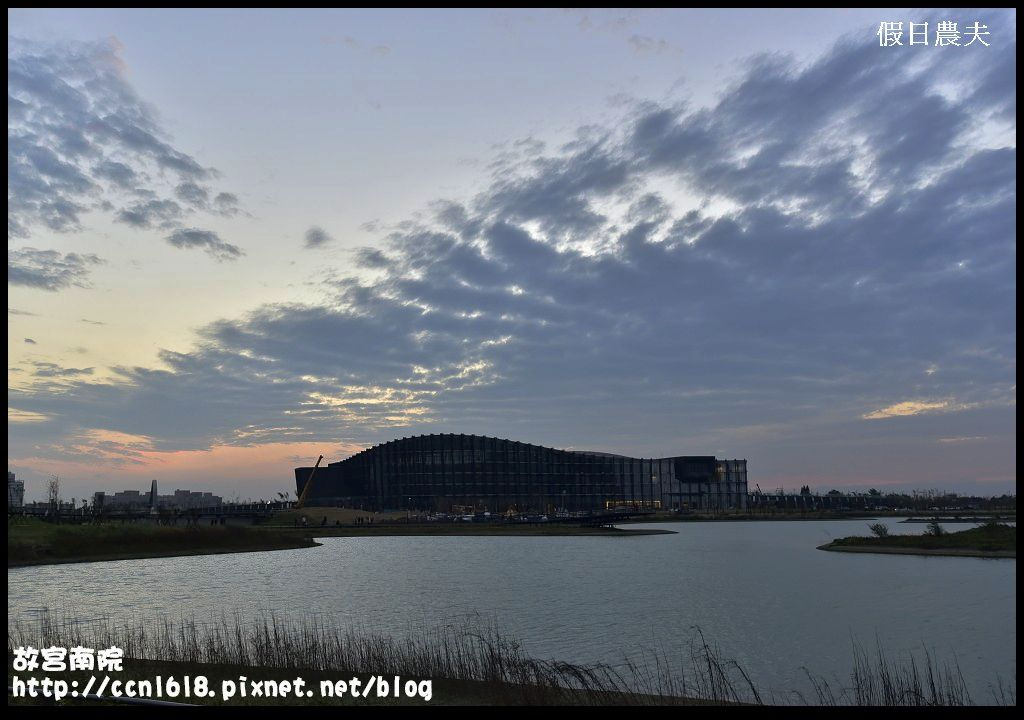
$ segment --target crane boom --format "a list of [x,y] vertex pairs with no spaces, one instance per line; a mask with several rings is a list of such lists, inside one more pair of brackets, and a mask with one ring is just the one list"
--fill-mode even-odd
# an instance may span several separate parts
[[303,507],[310,491],[315,473],[320,464],[323,459],[323,455],[320,455],[309,476],[295,505],[295,508],[298,509]]

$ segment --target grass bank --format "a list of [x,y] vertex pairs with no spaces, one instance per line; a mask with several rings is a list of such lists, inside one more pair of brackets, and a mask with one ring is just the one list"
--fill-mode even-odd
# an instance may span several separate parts
[[[399,675],[403,681],[430,679],[432,686],[430,705],[685,705],[780,704],[915,706],[989,704],[1014,705],[1016,688],[995,677],[992,698],[972,698],[957,665],[940,664],[927,650],[921,660],[895,661],[879,646],[874,656],[854,646],[849,684],[839,687],[807,672],[812,691],[771,692],[758,687],[738,663],[723,658],[698,630],[684,643],[681,654],[672,660],[663,652],[645,654],[645,660],[585,665],[530,658],[519,642],[490,623],[460,622],[398,638],[334,626],[317,615],[293,622],[266,615],[245,621],[239,615],[207,623],[158,619],[119,625],[106,620],[83,622],[44,615],[38,622],[9,622],[8,653],[19,647],[120,647],[126,656],[120,680],[205,675],[216,691],[223,679],[282,680],[301,677],[316,691],[321,681]],[[325,698],[318,692],[307,698],[233,698],[229,704],[427,704],[425,698]],[[221,695],[186,701],[200,704],[226,704]],[[49,678],[81,679],[72,674],[50,674]],[[9,662],[9,684],[15,674]]]
[[[675,531],[659,529],[634,529],[598,526],[594,527],[555,523],[506,523],[435,522],[431,523],[390,524],[349,526],[314,526],[293,531],[310,534],[316,537],[411,536],[489,536],[493,537],[512,536],[592,536],[625,537],[664,534],[676,534]],[[278,526],[279,531],[288,531],[287,526]]]
[[99,524],[57,524],[29,518],[8,520],[8,567],[45,564],[242,552],[312,547],[317,545],[309,533],[299,533],[268,529],[233,526],[203,526],[190,528],[163,526],[153,522],[122,523],[115,521]]
[[[514,536],[529,535],[552,536],[624,536],[675,533],[670,530],[644,529],[623,529],[607,526],[583,526],[577,521],[518,522],[495,518],[486,522],[448,521],[428,521],[404,512],[377,512],[315,506],[299,510],[293,509],[278,513],[262,527],[311,532],[316,537],[408,536],[431,536],[440,535],[463,536]],[[304,517],[307,525],[301,525]]]
[[977,527],[953,533],[913,535],[901,535],[840,538],[818,548],[824,550],[846,552],[867,552],[871,553],[1012,558],[1016,558],[1016,527],[1002,524],[990,523]]
[[551,523],[536,524],[518,523],[431,523],[407,524],[391,522],[343,526],[311,522],[305,527],[288,524],[273,524],[248,527],[235,525],[186,527],[166,526],[148,521],[122,523],[114,520],[99,524],[54,524],[31,518],[8,519],[8,567],[50,564],[306,548],[318,545],[316,537],[404,536],[597,536],[620,537],[672,533],[668,530],[648,529],[621,529],[609,527],[582,527],[578,525]]
[[[641,517],[630,518],[622,523],[695,522],[780,521],[807,521],[844,520],[876,518],[910,518],[901,522],[928,522],[932,520],[934,513],[924,514],[903,511],[879,510],[807,510],[767,508],[742,511],[735,510],[719,511],[695,511],[680,513],[662,511]],[[984,521],[993,517],[999,520],[1015,522],[1015,512],[999,511],[979,511],[975,514],[978,519],[973,521]],[[961,521],[957,520],[941,518],[944,522]]]

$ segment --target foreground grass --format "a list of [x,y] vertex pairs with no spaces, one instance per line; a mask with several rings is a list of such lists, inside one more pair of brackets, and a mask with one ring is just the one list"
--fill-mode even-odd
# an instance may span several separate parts
[[303,534],[278,530],[232,526],[203,526],[190,528],[159,525],[151,522],[128,523],[110,522],[102,524],[53,524],[34,519],[8,520],[8,567],[41,564],[240,552],[310,547],[317,544],[308,532]]
[[821,547],[821,549],[837,551],[883,552],[909,554],[962,555],[988,557],[1016,557],[1016,527],[1002,524],[989,523],[978,527],[956,532],[937,535],[895,535],[883,537],[849,537],[837,539]]
[[[125,653],[124,671],[117,679],[152,679],[157,675],[204,675],[219,689],[221,680],[303,679],[317,691],[321,680],[336,681],[358,675],[400,676],[403,681],[429,679],[433,685],[430,704],[455,705],[674,705],[797,704],[906,706],[969,705],[974,703],[957,666],[941,665],[926,651],[923,661],[893,662],[879,644],[875,657],[855,646],[849,686],[836,687],[808,672],[813,693],[790,692],[780,695],[758,689],[738,663],[723,659],[697,629],[686,647],[682,662],[669,661],[664,653],[649,653],[644,661],[612,665],[582,665],[529,658],[518,642],[488,623],[448,625],[400,639],[333,626],[319,616],[288,622],[271,615],[244,622],[240,615],[209,623],[136,620],[135,624],[116,624],[105,620],[84,622],[43,614],[41,621],[30,623],[9,622],[8,653],[19,647],[120,647]],[[322,699],[316,691],[314,698],[233,699],[229,704],[426,704],[423,698]],[[982,700],[987,704],[1014,705],[1016,688],[996,678],[992,698]],[[82,681],[85,677],[69,673],[50,673],[47,677]],[[220,696],[187,702],[224,705]],[[9,704],[30,701],[9,698]],[[9,662],[9,685],[14,673]]]
[[[429,694],[380,698],[373,692],[367,698],[355,697],[350,693],[334,697],[321,695],[321,682],[335,684],[340,680],[349,683],[354,676],[364,683],[370,675],[349,670],[315,670],[307,668],[276,668],[253,666],[127,659],[117,678],[123,683],[130,680],[154,682],[154,677],[175,678],[180,684],[185,676],[192,678],[203,676],[217,695],[201,698],[180,694],[173,699],[163,696],[165,701],[191,705],[226,706],[296,705],[301,706],[413,706],[442,705],[446,706],[515,705],[702,705],[714,704],[695,699],[646,696],[638,693],[590,691],[534,685],[514,685],[484,680],[434,679],[400,676],[402,686],[411,679],[419,686],[423,680],[429,680]],[[251,683],[290,681],[300,678],[314,694],[310,697],[271,697],[235,696],[225,701],[221,691],[225,681],[238,685],[241,677],[251,689]],[[16,673],[8,670],[8,685],[16,675],[23,680],[29,678],[59,680],[78,683],[77,688],[85,687],[93,673],[82,671],[44,674],[40,672]],[[65,698],[60,704],[94,706],[98,703],[118,704],[108,696],[107,700]],[[55,705],[53,698],[11,698],[10,704]],[[390,685],[393,676],[386,676]]]

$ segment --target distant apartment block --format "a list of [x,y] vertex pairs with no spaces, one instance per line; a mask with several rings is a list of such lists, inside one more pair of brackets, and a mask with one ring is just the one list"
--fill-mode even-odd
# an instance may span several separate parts
[[24,482],[16,480],[16,475],[12,472],[8,472],[8,508],[19,508],[24,506]]
[[180,510],[213,508],[222,506],[224,500],[211,492],[193,491],[177,489],[171,495],[158,495],[155,480],[150,491],[128,490],[119,491],[112,494],[101,492],[94,493],[92,506],[114,509],[165,509]]
[[157,507],[164,507],[180,509],[220,507],[223,503],[222,498],[210,492],[202,492],[183,490],[175,490],[172,495],[157,495]]

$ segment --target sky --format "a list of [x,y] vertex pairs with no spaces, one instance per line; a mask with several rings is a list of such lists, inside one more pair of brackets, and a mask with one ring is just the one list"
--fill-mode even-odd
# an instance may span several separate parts
[[[556,447],[656,457],[690,454],[747,459],[752,488],[936,489],[985,494],[1015,493],[1016,199],[1015,11],[997,10],[8,10],[8,468],[26,482],[26,499],[44,499],[47,477],[57,474],[66,498],[129,488],[212,490],[229,499],[268,498],[294,487],[293,468],[399,437],[437,432],[483,434]],[[902,45],[881,46],[879,23],[903,22]],[[958,22],[959,45],[935,45],[939,21]],[[909,25],[928,22],[927,44],[909,45]]]

